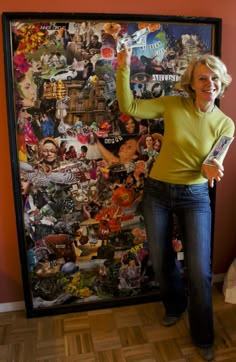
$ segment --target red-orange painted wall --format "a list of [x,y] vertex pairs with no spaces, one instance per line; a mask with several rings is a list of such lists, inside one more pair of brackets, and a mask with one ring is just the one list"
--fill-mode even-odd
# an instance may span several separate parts
[[[223,111],[236,120],[236,102],[235,98],[236,90],[236,50],[235,46],[236,30],[235,20],[236,6],[235,0],[226,0],[219,2],[212,0],[200,0],[196,1],[182,0],[171,0],[165,1],[147,0],[139,2],[129,1],[94,0],[65,2],[64,0],[41,0],[36,2],[28,1],[9,0],[0,2],[0,12],[72,12],[107,13],[109,18],[109,13],[123,13],[189,16],[218,17],[222,18],[223,22],[222,47],[222,59],[226,63],[234,81],[221,105]],[[0,303],[13,302],[23,300],[23,295],[17,237],[11,175],[11,157],[9,152],[8,131],[8,126],[6,104],[4,72],[4,64],[0,61],[0,100],[1,104],[0,123],[0,152],[1,156],[0,173],[0,287]],[[216,207],[216,219],[214,243],[213,268],[215,273],[225,273],[236,254],[236,211],[236,193],[235,189],[236,181],[236,142],[231,147],[230,151],[225,161],[225,176],[217,188]],[[3,54],[2,33],[0,28],[0,53]]]

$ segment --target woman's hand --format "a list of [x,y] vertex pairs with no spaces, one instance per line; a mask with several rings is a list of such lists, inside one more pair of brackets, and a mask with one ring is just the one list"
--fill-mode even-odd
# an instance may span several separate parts
[[129,67],[131,62],[132,48],[128,48],[124,43],[122,46],[122,48],[117,54],[117,63],[118,67],[123,68]]
[[212,160],[214,164],[213,165],[203,164],[202,167],[202,173],[204,177],[208,179],[209,186],[212,188],[214,185],[214,180],[218,181],[219,182],[224,175],[224,168],[222,164],[220,163],[215,159]]

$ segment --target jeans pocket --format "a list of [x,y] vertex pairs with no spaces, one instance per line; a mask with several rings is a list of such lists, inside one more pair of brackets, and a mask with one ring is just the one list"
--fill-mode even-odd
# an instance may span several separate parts
[[205,183],[201,184],[195,184],[186,186],[186,190],[189,194],[190,195],[205,195],[205,196],[209,194],[208,183]]

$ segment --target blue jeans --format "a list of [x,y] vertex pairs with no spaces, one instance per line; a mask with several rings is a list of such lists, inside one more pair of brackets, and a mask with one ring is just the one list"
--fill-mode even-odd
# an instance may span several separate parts
[[[160,285],[160,289],[161,297],[168,315],[179,316],[188,307],[190,331],[194,343],[201,347],[212,346],[214,339],[213,325],[212,292],[211,251],[211,211],[208,184],[181,185],[162,182],[149,178],[145,182],[143,198],[143,204],[144,218],[150,249],[150,256],[155,274]],[[186,269],[187,288],[178,268],[176,264],[175,254],[172,246],[173,212],[177,217],[182,235],[184,252],[184,262]]]

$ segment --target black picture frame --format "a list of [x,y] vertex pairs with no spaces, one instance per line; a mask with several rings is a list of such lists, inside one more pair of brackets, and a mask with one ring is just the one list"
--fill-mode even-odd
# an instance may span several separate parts
[[[115,90],[116,56],[120,41],[125,41],[133,46],[134,62],[131,66],[131,87],[136,97],[146,98],[183,93],[177,84],[191,57],[207,52],[221,56],[221,18],[151,15],[82,13],[2,13],[2,19],[9,135],[15,207],[21,268],[27,318],[141,303],[159,299],[158,283],[152,270],[141,209],[141,202],[143,179],[149,158],[143,150],[143,143],[146,128],[161,143],[163,135],[163,124],[161,119],[155,121],[155,126],[151,126],[149,120],[135,120],[132,130],[124,127],[131,118],[119,112]],[[113,165],[97,147],[95,137],[115,157],[119,148],[128,138],[128,131],[138,139],[138,154],[127,162]],[[176,253],[180,268],[181,238],[176,227],[172,238],[177,240]],[[67,148],[74,145],[76,156],[62,150],[64,140]],[[98,45],[89,44],[93,35],[98,36]],[[214,215],[215,190],[211,194]],[[56,159],[55,163],[47,158],[49,154]],[[87,155],[82,153],[85,144]],[[154,93],[154,85],[160,89]]]

